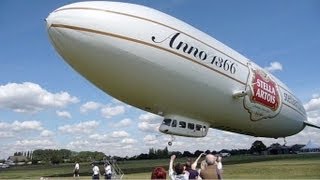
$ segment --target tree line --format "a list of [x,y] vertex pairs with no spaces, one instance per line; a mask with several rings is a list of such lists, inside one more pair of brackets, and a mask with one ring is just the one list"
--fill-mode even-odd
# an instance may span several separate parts
[[66,149],[38,149],[33,151],[21,152],[15,152],[13,156],[26,156],[33,164],[42,163],[49,163],[56,164],[70,162],[68,163],[75,162],[103,162],[106,160],[116,160],[120,161],[127,160],[132,160],[155,159],[159,159],[168,158],[171,154],[175,154],[178,157],[198,157],[202,153],[210,154],[226,153],[230,153],[231,155],[252,154],[259,154],[267,148],[262,141],[255,141],[252,145],[250,149],[234,149],[230,150],[224,149],[220,151],[210,150],[203,151],[197,150],[195,152],[183,151],[184,152],[174,151],[170,152],[166,146],[164,149],[158,149],[150,148],[148,153],[143,153],[130,157],[108,156],[102,152],[94,151],[95,152],[89,151],[85,151],[77,152]]

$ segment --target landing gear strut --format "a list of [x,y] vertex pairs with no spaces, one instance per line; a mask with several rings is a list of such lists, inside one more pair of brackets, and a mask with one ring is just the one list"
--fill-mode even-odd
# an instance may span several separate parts
[[172,143],[175,139],[176,138],[172,135],[171,134],[171,139],[168,143],[169,146],[172,146]]

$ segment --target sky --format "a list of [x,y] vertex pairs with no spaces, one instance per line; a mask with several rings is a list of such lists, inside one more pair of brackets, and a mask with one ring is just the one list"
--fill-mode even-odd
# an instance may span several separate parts
[[[161,134],[157,129],[161,122],[162,118],[121,102],[108,95],[96,87],[76,72],[66,63],[62,59],[50,44],[44,19],[53,11],[62,6],[77,1],[63,0],[48,1],[38,0],[1,0],[0,5],[0,154],[0,159],[5,158],[17,151],[27,151],[46,148],[57,149],[65,148],[77,151],[101,151],[107,155],[130,156],[148,152],[149,148],[164,149],[171,136]],[[148,6],[173,16],[197,28],[237,51],[272,73],[288,86],[303,103],[306,109],[309,121],[320,125],[320,62],[319,58],[320,44],[320,1],[316,0],[272,0],[266,1],[244,0],[240,1],[232,0],[205,0],[201,1],[171,0],[131,0],[126,2]],[[198,139],[178,137],[169,151],[182,151],[234,149],[250,148],[252,143],[256,140],[262,140],[267,146],[277,142],[283,145],[283,139],[257,138],[214,129],[210,129],[207,137]],[[287,138],[287,145],[300,144],[305,144],[310,140],[320,145],[320,130],[307,127],[298,134]]]

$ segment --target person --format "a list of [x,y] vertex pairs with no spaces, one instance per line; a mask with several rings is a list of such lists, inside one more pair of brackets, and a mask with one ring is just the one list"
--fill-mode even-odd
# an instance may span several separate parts
[[188,171],[189,173],[189,179],[196,180],[194,179],[198,179],[199,174],[198,171],[191,168],[192,164],[191,165],[191,160],[188,160],[185,165],[187,173]]
[[216,161],[217,165],[217,171],[218,179],[222,179],[223,168],[222,167],[222,157],[220,156],[218,156]]
[[162,167],[157,167],[152,171],[151,178],[153,180],[158,180],[163,179],[165,180],[166,178],[166,170]]
[[205,153],[201,153],[193,163],[191,166],[192,169],[195,170],[196,170],[196,169],[198,162],[203,155],[207,155]]
[[202,170],[206,169],[208,165],[207,166],[206,160],[202,160],[204,161],[201,161],[200,165],[200,169],[198,171],[200,175],[201,170]]
[[201,178],[204,179],[218,179],[217,172],[216,162],[216,158],[215,156],[211,154],[207,154],[206,156],[206,160],[207,166],[204,170],[201,170],[200,175]]
[[176,158],[175,154],[174,156],[173,154],[170,159],[169,168],[169,176],[171,180],[189,180],[189,174],[186,170],[185,172],[185,166],[183,164],[179,163],[176,164],[174,168],[174,171],[173,169],[173,165],[174,161]]
[[112,175],[112,172],[110,163],[107,162],[104,166],[105,166],[105,179],[111,179]]
[[100,171],[98,166],[93,163],[92,162],[92,167],[93,167],[92,171],[93,171],[92,179],[94,180],[99,179],[100,175]]
[[197,168],[198,162],[203,155],[207,155],[205,153],[201,153],[197,158],[192,164],[191,167],[192,171],[188,170],[189,168],[188,169],[188,164],[186,164],[187,169],[190,175],[189,174],[189,179],[201,179],[200,176],[201,169],[206,169],[203,166],[203,160],[201,163],[201,168],[197,170]]
[[77,161],[74,168],[74,173],[73,177],[79,177],[79,164]]

